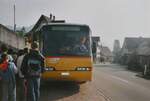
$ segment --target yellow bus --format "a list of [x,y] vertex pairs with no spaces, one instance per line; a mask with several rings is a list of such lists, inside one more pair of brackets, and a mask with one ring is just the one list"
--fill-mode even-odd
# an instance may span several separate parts
[[36,32],[33,38],[38,39],[40,45],[40,49],[43,54],[45,57],[45,63],[46,71],[43,73],[42,78],[42,79],[47,80],[53,80],[70,81],[83,82],[87,81],[91,81],[92,77],[92,61],[91,42],[91,32],[89,26],[87,25],[70,24],[64,23],[52,23],[50,24],[42,25],[38,32],[38,35]]

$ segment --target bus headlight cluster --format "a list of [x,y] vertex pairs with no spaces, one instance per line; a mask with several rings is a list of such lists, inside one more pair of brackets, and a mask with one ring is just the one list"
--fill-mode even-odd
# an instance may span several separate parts
[[56,69],[53,67],[46,67],[45,70],[48,71],[54,71]]
[[76,70],[79,71],[89,71],[92,70],[88,67],[77,67]]

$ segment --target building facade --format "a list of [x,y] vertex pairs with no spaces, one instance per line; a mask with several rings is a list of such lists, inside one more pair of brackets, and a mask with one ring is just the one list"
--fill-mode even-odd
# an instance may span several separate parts
[[96,36],[92,36],[92,51],[93,57],[93,61],[96,62],[100,56],[100,50],[99,48],[100,44],[99,46],[100,41],[100,37]]
[[140,71],[143,71],[145,67],[145,66],[149,68],[150,70],[150,38],[134,37],[127,37],[129,38],[125,38],[124,43],[121,50],[121,59],[120,59],[122,64],[128,65],[129,68],[132,69]]
[[14,32],[6,27],[4,25],[0,24],[0,44],[5,44],[12,48],[17,50],[20,49],[24,48],[25,46],[25,41],[24,37],[18,35]]

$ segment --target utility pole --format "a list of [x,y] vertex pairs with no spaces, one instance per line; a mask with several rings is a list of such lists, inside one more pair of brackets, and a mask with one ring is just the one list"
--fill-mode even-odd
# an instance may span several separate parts
[[14,4],[14,32],[16,32],[16,18],[15,11],[16,13],[15,3]]
[[[14,4],[13,8],[14,12],[14,32],[16,32],[16,7],[15,0],[14,0]],[[19,50],[19,37],[17,37],[17,47]],[[18,36],[18,35],[17,34],[17,36]]]

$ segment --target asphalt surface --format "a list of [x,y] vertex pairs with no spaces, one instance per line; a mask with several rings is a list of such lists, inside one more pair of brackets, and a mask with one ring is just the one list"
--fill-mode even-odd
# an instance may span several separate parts
[[138,77],[137,74],[137,73],[129,71],[124,67],[119,65],[95,65],[95,83],[99,89],[103,92],[103,94],[107,96],[110,99],[107,101],[150,101],[150,80],[147,80],[143,78]]
[[41,85],[41,94],[40,101],[150,101],[150,80],[147,80],[143,78],[137,76],[137,73],[129,71],[123,66],[112,64],[98,64],[94,65],[93,75],[93,79],[92,82],[88,82],[83,84],[79,84],[72,82],[46,82]]
[[41,94],[40,101],[106,101],[102,94],[99,90],[95,88],[95,86],[92,82],[88,82],[84,84],[79,84],[72,82],[48,82],[43,84],[42,83],[41,90]]
[[137,76],[136,77],[137,73],[129,71],[123,66],[111,64],[106,64],[102,65],[99,64],[95,65],[94,64],[93,78],[92,82],[88,82],[80,85],[72,82],[48,82],[41,86],[41,101],[150,101],[150,80],[148,80],[141,78]]

